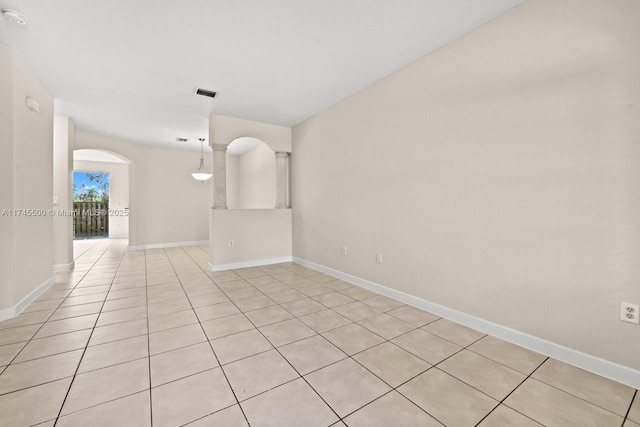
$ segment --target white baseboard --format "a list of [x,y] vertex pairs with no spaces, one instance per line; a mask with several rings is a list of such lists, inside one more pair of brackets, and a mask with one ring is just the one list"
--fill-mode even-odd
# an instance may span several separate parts
[[62,272],[71,271],[74,269],[75,265],[75,261],[72,261],[72,262],[64,264],[57,264],[53,266],[53,269],[54,273],[57,272]]
[[133,251],[149,249],[157,249],[178,247],[187,246],[194,246],[209,245],[209,240],[204,240],[200,241],[193,241],[177,242],[163,243],[153,244],[134,246],[128,246],[128,251]]
[[52,276],[39,286],[36,289],[26,296],[19,302],[13,306],[0,310],[0,321],[9,319],[13,318],[17,316],[35,300],[41,295],[49,289],[55,282],[54,276]]
[[293,262],[340,279],[350,283],[427,311],[447,319],[550,357],[629,386],[638,389],[640,388],[640,371],[603,359],[509,328],[417,297],[337,270],[293,256]]
[[281,263],[292,262],[293,258],[290,256],[285,256],[287,257],[282,257],[266,259],[233,263],[213,265],[214,264],[209,263],[208,266],[209,271],[216,272],[234,269],[246,268],[251,267],[256,267]]

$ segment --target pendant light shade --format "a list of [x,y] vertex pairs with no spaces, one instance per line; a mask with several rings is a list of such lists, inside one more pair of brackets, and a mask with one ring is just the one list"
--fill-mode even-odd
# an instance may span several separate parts
[[203,182],[211,178],[212,174],[206,172],[204,166],[204,159],[203,150],[204,138],[200,138],[201,146],[201,155],[200,160],[199,167],[197,171],[191,174],[193,178],[199,181]]

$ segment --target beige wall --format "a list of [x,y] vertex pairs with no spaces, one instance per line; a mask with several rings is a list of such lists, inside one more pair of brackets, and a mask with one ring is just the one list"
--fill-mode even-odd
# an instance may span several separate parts
[[227,155],[227,202],[229,209],[269,209],[274,208],[276,195],[276,174],[275,153],[265,144],[263,143],[239,156],[233,156]]
[[[211,206],[212,191],[211,180],[202,183],[193,179],[190,174],[198,167],[199,153],[187,151],[165,149],[132,143],[75,129],[75,149],[100,149],[115,153],[131,161],[129,202],[130,214],[129,245],[135,247],[143,247],[151,245],[168,245],[189,242],[201,242],[208,239],[209,210]],[[210,159],[205,159],[206,169],[211,170]]]
[[[293,217],[294,255],[594,356],[640,370],[640,327],[619,321],[620,301],[640,303],[640,167],[640,25],[640,1],[535,0],[530,1],[481,28],[301,124],[293,129]],[[383,264],[375,264],[375,253],[383,253]],[[340,255],[340,246],[348,246],[348,256]]]
[[73,212],[73,191],[72,186],[73,156],[74,122],[66,116],[54,115],[53,163],[53,197],[58,200],[53,209],[58,212],[53,218],[53,244],[54,268],[61,270],[71,269],[74,260],[72,239],[73,233],[73,216],[64,214]]
[[[231,264],[239,263],[243,266],[269,264],[267,263],[290,261],[292,248],[291,225],[291,209],[257,209],[235,210],[220,210],[212,209],[212,222],[217,226],[212,233],[210,243],[210,268],[217,269],[235,268]],[[233,246],[229,246],[229,240],[233,240]]]
[[[0,44],[0,127],[0,170],[0,209],[52,209],[52,184],[53,98],[32,71],[7,47]],[[1,261],[0,284],[0,316],[29,296],[51,280],[53,263],[52,248],[52,219],[50,215],[38,216],[0,216],[0,257]],[[27,95],[40,103],[41,113],[35,113],[26,108]]]
[[105,172],[109,173],[109,209],[110,213],[109,220],[109,238],[128,238],[129,224],[129,217],[121,214],[125,209],[129,207],[129,164],[125,163],[104,162],[90,161],[74,160],[73,165],[74,171],[98,172]]

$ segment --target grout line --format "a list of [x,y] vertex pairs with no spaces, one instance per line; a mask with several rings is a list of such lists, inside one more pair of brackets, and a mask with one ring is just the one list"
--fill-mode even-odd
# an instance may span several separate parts
[[[102,307],[97,316],[90,334],[81,356],[79,360],[68,388],[59,410],[54,423],[54,427],[57,425],[58,421],[61,417],[62,411],[69,395],[71,389],[74,383],[84,356],[89,346],[89,343],[94,332],[102,310]],[[112,246],[111,242],[92,266],[95,266],[109,250]],[[114,275],[114,279],[121,264],[125,251],[120,258],[122,260],[118,263],[118,267]],[[106,299],[102,305],[103,308],[106,301]],[[82,278],[86,277],[86,273],[84,277]]]
[[[194,314],[198,320],[199,325],[216,360],[220,369],[224,376],[228,386],[232,393],[236,402],[248,425],[250,425],[248,418],[243,409],[237,396],[221,363],[203,327],[195,310],[180,278],[176,273],[179,282],[192,310]],[[165,254],[175,273],[175,268],[169,256],[165,250]],[[191,261],[195,263],[198,267],[199,265],[187,252],[183,250]],[[213,285],[217,286],[215,282],[210,278]],[[212,414],[217,412],[226,408],[222,408],[217,411],[214,411]]]

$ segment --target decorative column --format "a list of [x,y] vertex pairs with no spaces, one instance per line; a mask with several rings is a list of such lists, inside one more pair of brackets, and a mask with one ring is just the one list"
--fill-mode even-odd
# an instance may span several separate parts
[[213,209],[227,209],[226,192],[226,156],[227,146],[222,144],[215,144],[211,144],[213,152],[213,187],[214,191],[213,198]]
[[287,152],[277,151],[279,152],[275,152],[276,162],[276,200],[275,209],[284,209],[289,208],[288,198],[288,173],[289,153]]

